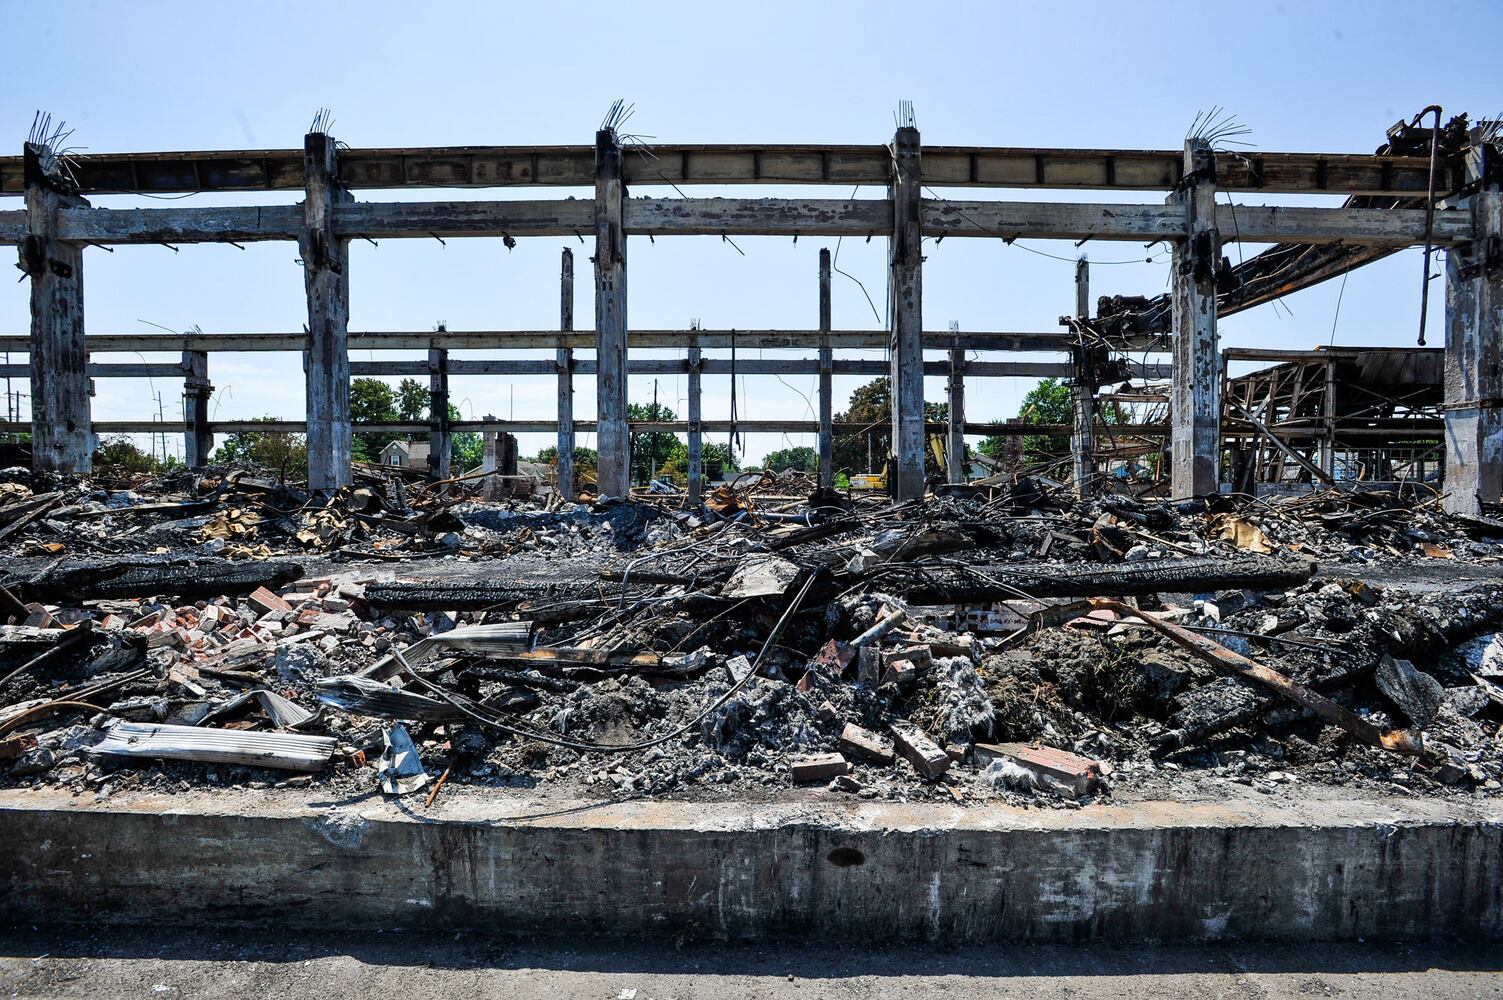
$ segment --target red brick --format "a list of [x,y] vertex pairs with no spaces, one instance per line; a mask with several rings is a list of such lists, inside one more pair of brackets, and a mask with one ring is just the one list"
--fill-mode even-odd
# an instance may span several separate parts
[[917,670],[914,664],[906,659],[895,659],[888,662],[882,680],[884,684],[890,683],[901,689],[908,689],[916,683],[917,677]]
[[973,749],[978,764],[983,767],[999,758],[1007,759],[1037,774],[1051,779],[1064,793],[1078,797],[1094,792],[1101,777],[1110,772],[1110,768],[1101,762],[1052,747],[1034,744],[1007,743],[1003,744],[976,744]]
[[890,726],[897,752],[907,759],[920,775],[931,780],[940,778],[952,764],[949,755],[929,738],[923,731],[909,723],[897,722]]
[[849,773],[850,765],[839,753],[825,753],[794,758],[790,764],[793,780],[798,783],[824,781]]
[[892,750],[884,745],[876,735],[858,726],[848,723],[843,729],[839,738],[839,747],[842,753],[851,758],[862,762],[886,766],[892,764],[894,757]]
[[262,613],[274,611],[290,612],[293,608],[289,603],[263,586],[259,588],[248,596],[247,601]]

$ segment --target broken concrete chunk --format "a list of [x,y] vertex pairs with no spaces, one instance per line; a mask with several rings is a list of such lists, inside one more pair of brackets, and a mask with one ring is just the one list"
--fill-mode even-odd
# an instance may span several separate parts
[[836,777],[832,780],[829,786],[830,790],[852,793],[860,792],[864,786],[856,779],[848,774],[844,774]]
[[744,558],[731,576],[720,596],[734,599],[783,595],[800,574],[798,566],[783,558],[771,555],[761,555]]
[[1212,599],[1204,602],[1203,607],[1205,614],[1213,620],[1219,623],[1234,615],[1253,607],[1257,602],[1257,596],[1248,590],[1220,591]]
[[790,768],[794,782],[799,783],[824,781],[849,773],[850,764],[838,753],[823,753],[794,758],[790,763]]
[[1422,728],[1432,724],[1446,700],[1444,688],[1434,677],[1416,669],[1410,661],[1397,659],[1385,653],[1375,672],[1375,682],[1384,695],[1400,708],[1411,722]]
[[1002,744],[976,744],[973,749],[977,763],[988,768],[994,761],[1003,760],[1029,771],[1039,779],[1038,786],[1072,798],[1076,798],[1096,792],[1100,780],[1110,769],[1101,762],[1049,746],[1012,743]]
[[725,667],[732,684],[740,683],[752,673],[752,665],[745,655],[737,655],[726,662]]
[[854,724],[847,723],[839,736],[839,749],[845,756],[858,761],[883,766],[892,765],[894,758],[893,751],[889,748],[874,734]]
[[952,764],[948,754],[917,727],[905,722],[894,722],[890,727],[896,749],[915,769],[922,776],[931,780],[941,777]]

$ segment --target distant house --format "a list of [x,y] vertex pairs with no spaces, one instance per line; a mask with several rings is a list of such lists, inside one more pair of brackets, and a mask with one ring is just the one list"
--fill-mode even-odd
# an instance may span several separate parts
[[389,443],[381,450],[379,458],[380,464],[388,466],[422,469],[427,469],[430,452],[430,444],[426,441],[403,441],[397,440]]

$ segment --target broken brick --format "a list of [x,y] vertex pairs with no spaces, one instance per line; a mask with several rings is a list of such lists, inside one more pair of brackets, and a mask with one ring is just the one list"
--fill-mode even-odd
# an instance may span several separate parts
[[848,757],[862,762],[886,766],[892,764],[894,759],[893,751],[882,743],[876,735],[854,724],[847,723],[839,736],[839,749]]
[[292,606],[286,601],[262,585],[246,598],[249,604],[263,614],[276,611],[286,614],[292,612]]
[[793,780],[798,783],[807,782],[824,781],[849,773],[850,764],[838,753],[822,753],[794,758],[790,763]]
[[883,684],[893,684],[902,691],[912,687],[917,681],[917,670],[914,664],[906,659],[895,659],[888,663],[882,679]]
[[983,767],[998,759],[1006,759],[1043,777],[1065,794],[1076,797],[1090,794],[1096,790],[1100,778],[1110,772],[1110,768],[1101,762],[1052,747],[1034,744],[1011,743],[997,744],[978,744],[972,748],[977,761]]
[[909,723],[895,722],[890,727],[896,749],[915,769],[920,775],[931,780],[937,779],[945,773],[952,763],[949,755],[921,730]]

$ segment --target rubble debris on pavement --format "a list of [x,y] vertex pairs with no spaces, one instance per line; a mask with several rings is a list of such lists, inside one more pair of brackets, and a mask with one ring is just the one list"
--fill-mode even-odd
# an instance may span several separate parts
[[[1503,564],[1503,519],[1452,516],[1372,491],[1325,489],[1295,497],[1166,503],[1115,495],[1083,500],[1040,478],[942,488],[919,503],[818,491],[807,475],[753,473],[713,488],[696,508],[677,490],[636,491],[628,501],[568,504],[551,492],[487,491],[484,481],[425,484],[365,467],[354,485],[321,497],[255,470],[213,470],[118,483],[0,471],[0,548],[8,557],[0,588],[0,786],[55,785],[90,792],[285,783],[288,768],[321,785],[404,794],[445,784],[526,789],[542,783],[587,796],[816,796],[1084,807],[1096,798],[1242,787],[1277,796],[1314,782],[1416,794],[1492,796],[1503,790]],[[1401,579],[1414,562],[1476,567],[1478,583],[1442,591],[1407,590]]]

